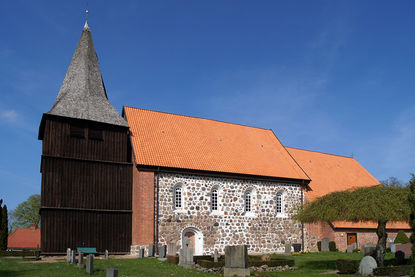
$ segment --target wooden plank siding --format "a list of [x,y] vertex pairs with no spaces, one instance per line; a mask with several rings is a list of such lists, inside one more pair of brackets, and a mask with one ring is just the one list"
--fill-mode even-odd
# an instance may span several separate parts
[[[64,253],[67,248],[86,247],[96,247],[99,253],[108,250],[112,253],[129,253],[131,243],[132,197],[132,176],[131,147],[129,139],[128,128],[88,121],[56,117],[46,117],[41,138],[43,140],[41,170],[42,174],[41,203],[41,236],[42,254]],[[85,138],[71,136],[71,126],[84,128]],[[102,131],[102,139],[88,138],[88,132],[91,128]]]

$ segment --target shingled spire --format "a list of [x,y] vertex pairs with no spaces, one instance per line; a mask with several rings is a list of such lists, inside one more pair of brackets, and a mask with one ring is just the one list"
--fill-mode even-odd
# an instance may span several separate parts
[[97,56],[93,44],[91,32],[87,22],[86,22],[80,39],[55,102],[52,108],[47,114],[94,121],[115,125],[128,127],[128,123],[124,120],[108,100],[105,88],[100,71]]

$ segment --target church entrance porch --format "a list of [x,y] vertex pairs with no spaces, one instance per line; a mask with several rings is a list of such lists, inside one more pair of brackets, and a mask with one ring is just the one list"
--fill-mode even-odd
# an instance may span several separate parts
[[193,249],[194,256],[195,255],[202,255],[203,253],[203,236],[202,232],[198,229],[193,227],[188,227],[188,228],[183,229],[181,237],[182,245],[183,248],[183,238],[186,237],[189,239],[189,243],[188,247]]

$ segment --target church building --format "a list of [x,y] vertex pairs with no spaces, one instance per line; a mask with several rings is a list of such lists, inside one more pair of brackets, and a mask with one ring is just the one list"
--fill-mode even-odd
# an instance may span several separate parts
[[[354,166],[346,166],[351,161],[335,161],[304,150],[284,147],[272,130],[201,118],[124,106],[121,116],[109,102],[98,64],[90,29],[86,23],[56,100],[49,112],[43,114],[39,130],[39,138],[42,142],[41,172],[42,176],[41,203],[41,245],[43,254],[64,253],[67,248],[94,247],[100,252],[137,254],[139,248],[147,248],[149,244],[159,245],[174,242],[179,250],[184,237],[188,237],[196,255],[207,255],[217,250],[222,254],[226,245],[247,244],[251,254],[283,252],[287,242],[304,250],[315,250],[317,241],[326,235],[320,227],[306,226],[292,219],[295,208],[314,198],[335,190],[347,189],[363,177],[361,185],[375,185],[380,183],[353,159]],[[357,166],[362,168],[349,174],[350,169]]]

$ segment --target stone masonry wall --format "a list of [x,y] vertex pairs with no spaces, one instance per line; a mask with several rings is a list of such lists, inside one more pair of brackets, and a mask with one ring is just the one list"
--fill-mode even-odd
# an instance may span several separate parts
[[[224,247],[227,245],[248,244],[250,253],[268,253],[283,252],[285,243],[302,243],[302,227],[300,223],[291,219],[291,211],[294,205],[301,204],[302,194],[302,187],[297,184],[284,184],[273,182],[265,182],[224,178],[204,177],[193,175],[174,174],[160,173],[159,178],[159,244],[166,244],[171,241],[176,242],[180,247],[182,231],[190,226],[200,231],[203,235],[203,254],[212,254],[216,248],[220,253],[224,253]],[[174,210],[173,205],[173,193],[174,187],[180,183],[182,187],[183,202],[184,206],[181,210]],[[210,207],[211,191],[214,187],[218,189],[219,200],[218,211],[212,212]],[[252,190],[252,213],[246,213],[244,207],[244,195],[247,190]],[[283,214],[276,214],[276,196],[279,191],[283,194]]]

